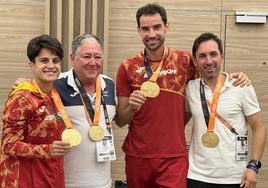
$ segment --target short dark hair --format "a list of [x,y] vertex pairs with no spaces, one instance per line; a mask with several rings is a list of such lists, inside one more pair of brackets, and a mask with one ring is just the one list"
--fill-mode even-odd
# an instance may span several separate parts
[[74,55],[79,47],[81,46],[84,40],[89,39],[93,39],[97,41],[101,47],[102,49],[102,44],[100,38],[95,35],[91,34],[82,34],[74,38],[74,40],[72,42],[72,54]]
[[55,38],[51,36],[44,34],[39,36],[38,36],[30,40],[27,47],[27,56],[31,62],[35,63],[35,59],[39,54],[41,50],[41,49],[45,48],[46,49],[51,50],[52,53],[60,58],[61,61],[63,57],[63,50],[60,42]]
[[138,27],[140,27],[140,17],[144,15],[146,16],[147,15],[153,15],[159,13],[161,17],[163,22],[164,22],[165,26],[167,23],[167,16],[165,8],[161,6],[158,4],[152,3],[154,4],[148,4],[144,6],[139,8],[136,13],[136,19]]
[[214,34],[209,32],[204,32],[206,33],[203,33],[195,39],[192,49],[192,54],[195,58],[196,54],[196,53],[201,43],[211,40],[215,41],[217,43],[218,47],[219,50],[222,55],[223,53],[223,47],[222,42],[220,38]]

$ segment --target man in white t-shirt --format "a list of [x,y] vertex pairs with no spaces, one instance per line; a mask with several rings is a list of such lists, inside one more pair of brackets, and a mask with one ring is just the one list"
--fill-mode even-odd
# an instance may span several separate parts
[[[261,165],[260,159],[263,153],[265,142],[265,129],[260,109],[253,86],[245,87],[233,87],[232,80],[228,80],[229,74],[221,72],[221,63],[223,60],[223,50],[221,40],[215,35],[211,33],[202,33],[195,41],[193,45],[192,54],[194,58],[194,63],[201,75],[201,78],[189,82],[186,89],[186,110],[192,113],[193,121],[193,126],[191,142],[189,153],[188,188],[240,188],[238,187],[252,188],[256,186],[258,172]],[[251,151],[251,155],[248,157],[247,140],[247,124],[249,124],[252,131]]]

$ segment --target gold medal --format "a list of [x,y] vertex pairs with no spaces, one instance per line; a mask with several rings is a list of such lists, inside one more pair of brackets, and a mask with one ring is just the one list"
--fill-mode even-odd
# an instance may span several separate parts
[[216,147],[219,143],[219,138],[217,134],[215,132],[207,131],[204,135],[203,133],[201,140],[204,146],[210,148]]
[[72,147],[73,146],[76,146],[80,144],[81,140],[81,136],[80,134],[76,129],[72,128],[70,129],[65,129],[62,133],[61,138],[62,136],[62,141],[65,141],[70,143]]
[[91,126],[89,130],[89,134],[90,138],[94,141],[98,141],[103,140],[104,136],[105,133],[103,128],[99,126],[94,125],[92,126]]
[[160,88],[159,88],[158,84],[154,83],[156,82],[147,81],[142,84],[140,89],[146,97],[148,97],[153,98],[158,96],[160,92]]

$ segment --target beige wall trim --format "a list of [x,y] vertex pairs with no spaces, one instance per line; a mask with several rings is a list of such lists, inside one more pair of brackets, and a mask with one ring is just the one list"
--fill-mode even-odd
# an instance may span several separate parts
[[81,0],[80,7],[80,34],[86,33],[85,32],[85,28],[86,22],[85,24],[86,20],[86,2],[85,0]]
[[3,6],[10,6],[8,5],[23,7],[30,7],[28,6],[35,7],[44,7],[45,3],[43,2],[25,2],[25,1],[22,3],[12,1],[8,2],[4,2],[2,1],[4,0],[0,1],[0,5]]
[[105,0],[104,7],[104,31],[103,42],[104,56],[104,60],[103,71],[106,75],[108,72],[108,46],[109,42],[108,40],[109,36],[108,38],[109,32],[109,9],[110,7],[109,0]]
[[97,33],[97,12],[98,4],[97,0],[92,0],[92,11],[91,9],[92,13],[92,34],[96,35]]
[[59,41],[62,42],[62,0],[57,0],[57,24],[56,28],[57,26],[56,32],[56,36]]
[[50,34],[50,0],[46,0],[45,5],[45,32],[46,34]]
[[[69,30],[68,35],[68,50],[67,57],[71,51],[71,43],[74,37],[73,34],[74,36],[74,0],[69,0],[69,27],[68,32]],[[70,68],[69,66],[71,65],[69,64],[68,63],[68,68]]]

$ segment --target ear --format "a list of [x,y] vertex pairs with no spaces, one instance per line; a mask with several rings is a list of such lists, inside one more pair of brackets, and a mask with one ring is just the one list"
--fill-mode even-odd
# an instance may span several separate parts
[[224,54],[221,54],[221,62],[225,61],[224,60]]
[[169,22],[167,22],[164,26],[164,32],[166,33],[168,31],[170,23],[169,25]]
[[72,54],[70,54],[70,60],[72,67],[74,63],[74,55]]
[[34,67],[34,63],[30,61],[29,60],[28,65],[32,70]]
[[140,26],[139,28],[137,25],[137,31],[140,36],[141,36]]

